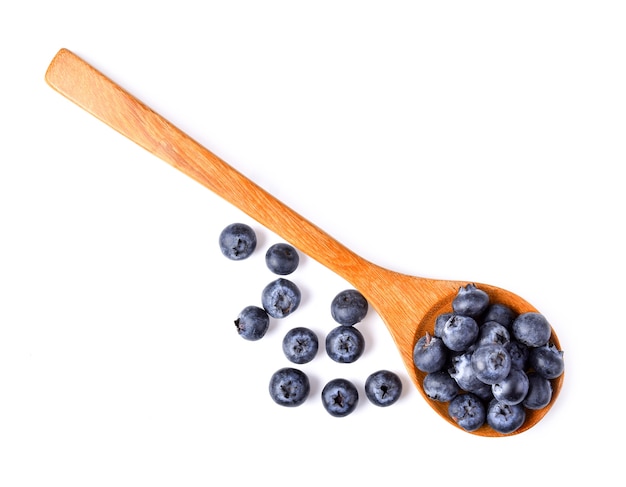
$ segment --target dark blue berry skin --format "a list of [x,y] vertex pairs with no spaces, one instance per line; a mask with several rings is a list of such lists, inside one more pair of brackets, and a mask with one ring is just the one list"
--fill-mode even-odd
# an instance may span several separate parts
[[331,314],[334,320],[341,325],[350,326],[360,322],[365,318],[368,310],[368,303],[364,296],[358,291],[354,289],[347,289],[337,294],[331,302]]
[[477,339],[478,344],[496,343],[497,344],[504,345],[510,342],[510,334],[507,328],[499,322],[493,321],[489,321],[483,323],[480,327],[479,333]]
[[528,360],[528,365],[536,372],[547,379],[554,379],[558,377],[563,373],[564,367],[563,352],[558,350],[553,344],[548,344],[544,346],[530,349]]
[[301,290],[291,281],[284,278],[278,278],[267,285],[262,292],[262,305],[265,310],[272,318],[281,319],[293,313],[298,307],[301,301]]
[[486,419],[489,426],[497,432],[504,434],[512,433],[521,427],[525,420],[525,409],[521,404],[513,405],[504,404],[494,399],[488,404]]
[[272,399],[278,404],[287,407],[293,407],[300,406],[307,398],[310,392],[310,383],[307,375],[299,369],[288,367],[280,369],[273,374],[270,380],[269,387],[269,392]]
[[236,261],[248,258],[256,249],[257,241],[256,235],[253,229],[248,225],[241,223],[233,223],[224,228],[220,234],[219,239],[219,244],[222,254],[228,258]]
[[514,321],[512,325],[512,329],[513,337],[524,344],[530,347],[539,347],[548,343],[551,335],[551,326],[542,314],[535,312],[528,312],[519,315]]
[[472,366],[471,361],[472,353],[465,353],[452,357],[451,362],[451,366],[448,372],[452,378],[456,381],[460,388],[466,391],[472,391],[480,388],[486,384],[479,380]]
[[324,386],[321,395],[323,406],[330,415],[336,417],[345,417],[354,411],[357,406],[359,399],[358,391],[355,385],[347,379],[338,378],[330,381]]
[[457,314],[477,318],[486,311],[489,305],[489,295],[484,291],[479,289],[473,284],[468,284],[464,287],[459,288],[456,296],[453,300],[452,305],[453,311]]
[[448,372],[442,370],[436,372],[430,373],[425,376],[423,382],[423,390],[427,397],[435,401],[444,402],[450,401],[460,393],[460,388],[455,380],[450,376]]
[[550,381],[536,373],[532,372],[528,373],[529,385],[529,390],[522,404],[525,408],[534,410],[541,409],[550,403],[552,396],[552,387]]
[[496,344],[479,345],[472,354],[471,363],[478,379],[487,384],[492,385],[505,379],[509,373],[511,368],[511,360],[509,355],[504,346]]
[[256,306],[246,306],[239,314],[237,318],[234,322],[239,335],[246,340],[255,341],[263,338],[267,331],[269,326],[269,317],[265,310]]
[[479,328],[477,322],[472,318],[468,316],[458,315],[455,314],[446,322],[441,333],[441,338],[448,349],[455,351],[465,351],[476,339],[479,332]]
[[319,346],[318,337],[312,330],[304,327],[296,327],[287,332],[283,339],[282,345],[282,349],[287,359],[293,363],[300,364],[304,364],[310,362],[317,354]]
[[299,255],[294,247],[286,243],[278,243],[269,247],[265,256],[265,261],[267,266],[270,271],[278,275],[288,275],[294,272],[297,268],[299,264]]
[[527,369],[527,361],[529,354],[529,348],[525,345],[515,340],[513,340],[504,345],[511,358],[511,367],[523,370]]
[[448,408],[448,414],[460,427],[469,432],[475,431],[484,424],[486,415],[485,407],[482,401],[475,395],[471,393],[457,395],[457,396],[450,401]]
[[441,338],[431,335],[427,333],[416,342],[413,352],[413,360],[416,367],[423,372],[429,373],[441,370],[445,365],[448,359],[449,351],[443,342]]
[[511,405],[520,404],[525,398],[529,389],[529,380],[527,374],[520,369],[512,368],[505,379],[491,386],[494,398],[504,404]]
[[492,303],[488,308],[483,318],[483,322],[494,321],[500,323],[508,329],[510,329],[513,322],[517,315],[511,308],[507,306],[500,303]]
[[340,325],[329,332],[326,338],[325,345],[328,356],[334,361],[340,363],[353,363],[363,354],[365,346],[365,341],[363,336],[357,328],[350,326]]
[[438,315],[435,321],[434,335],[438,337],[442,337],[443,329],[446,323],[454,314],[452,313],[444,313],[439,315]]
[[395,403],[400,398],[402,391],[402,383],[398,375],[388,370],[380,370],[369,375],[366,380],[365,385],[365,392],[366,396],[371,403],[380,407],[387,407]]

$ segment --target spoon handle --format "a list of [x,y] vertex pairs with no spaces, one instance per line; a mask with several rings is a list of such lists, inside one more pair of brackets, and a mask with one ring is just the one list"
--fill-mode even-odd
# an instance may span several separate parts
[[298,214],[176,127],[85,61],[67,49],[61,49],[53,59],[46,73],[45,79],[50,86],[64,96],[131,140],[211,190],[308,255],[335,272],[356,286],[363,280],[366,268],[375,267]]

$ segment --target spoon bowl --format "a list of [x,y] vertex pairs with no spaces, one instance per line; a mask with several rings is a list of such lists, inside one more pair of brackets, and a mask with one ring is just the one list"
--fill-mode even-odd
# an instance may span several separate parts
[[[422,385],[425,374],[416,368],[413,361],[413,349],[418,339],[427,332],[433,334],[436,315],[452,311],[452,302],[459,289],[467,285],[468,281],[439,280],[406,275],[379,266],[359,256],[258,186],[155,112],[92,66],[67,49],[61,49],[51,62],[46,73],[46,80],[52,88],[108,125],[225,199],[309,256],[338,274],[362,293],[381,318],[391,334],[413,383],[436,412],[452,425],[459,427],[447,414],[447,403],[433,401],[425,395]],[[507,305],[518,313],[537,311],[531,304],[513,293],[491,285],[475,284],[489,294],[491,301]],[[553,393],[551,403],[541,410],[527,411],[525,423],[512,434],[520,433],[534,426],[549,410],[559,394],[563,379],[563,375],[552,381]],[[505,436],[484,425],[472,433],[481,436]],[[558,338],[552,329],[552,342],[560,349]]]

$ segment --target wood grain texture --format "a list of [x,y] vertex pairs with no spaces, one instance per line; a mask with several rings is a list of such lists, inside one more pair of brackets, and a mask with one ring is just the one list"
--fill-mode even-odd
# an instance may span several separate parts
[[[426,397],[422,388],[424,374],[415,368],[413,362],[413,345],[426,331],[433,332],[436,315],[451,310],[451,303],[459,288],[466,285],[467,281],[435,280],[401,274],[381,267],[360,257],[319,228],[298,214],[163,118],[93,67],[68,50],[62,49],[55,56],[46,73],[46,80],[51,87],[111,127],[223,198],[309,256],[341,276],[362,293],[384,322],[392,336],[413,382],[434,410],[450,423],[458,427],[447,415],[447,403],[438,403]],[[507,304],[519,313],[536,310],[532,305],[514,294],[493,286],[477,283],[478,287],[488,292],[492,301]],[[548,411],[558,396],[564,375],[553,381],[553,397],[550,405],[539,411],[529,411],[524,425],[513,434],[521,433],[536,424]],[[484,436],[503,436],[484,426],[472,434]],[[560,348],[557,336],[553,331],[552,341]]]

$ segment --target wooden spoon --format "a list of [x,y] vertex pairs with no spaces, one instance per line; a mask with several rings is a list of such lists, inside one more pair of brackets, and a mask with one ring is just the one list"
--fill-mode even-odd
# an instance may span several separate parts
[[[460,287],[468,285],[467,281],[437,280],[411,276],[385,269],[360,257],[261,188],[174,126],[93,67],[67,49],[61,49],[53,59],[46,73],[46,81],[54,89],[108,125],[211,190],[308,255],[338,274],[360,291],[383,320],[392,336],[413,382],[433,409],[451,424],[459,427],[447,414],[447,403],[433,402],[423,393],[422,382],[425,374],[414,367],[413,351],[416,341],[425,333],[434,331],[435,318],[439,313],[451,311],[451,304]],[[537,310],[525,300],[508,291],[487,284],[475,284],[490,295],[491,301],[503,303],[519,313]],[[525,423],[514,434],[527,430],[536,424],[549,410],[559,394],[563,379],[563,375],[553,381],[553,394],[551,403],[539,411],[527,411]],[[472,433],[483,436],[504,436],[485,425]],[[551,341],[560,348],[558,339],[553,331]]]

